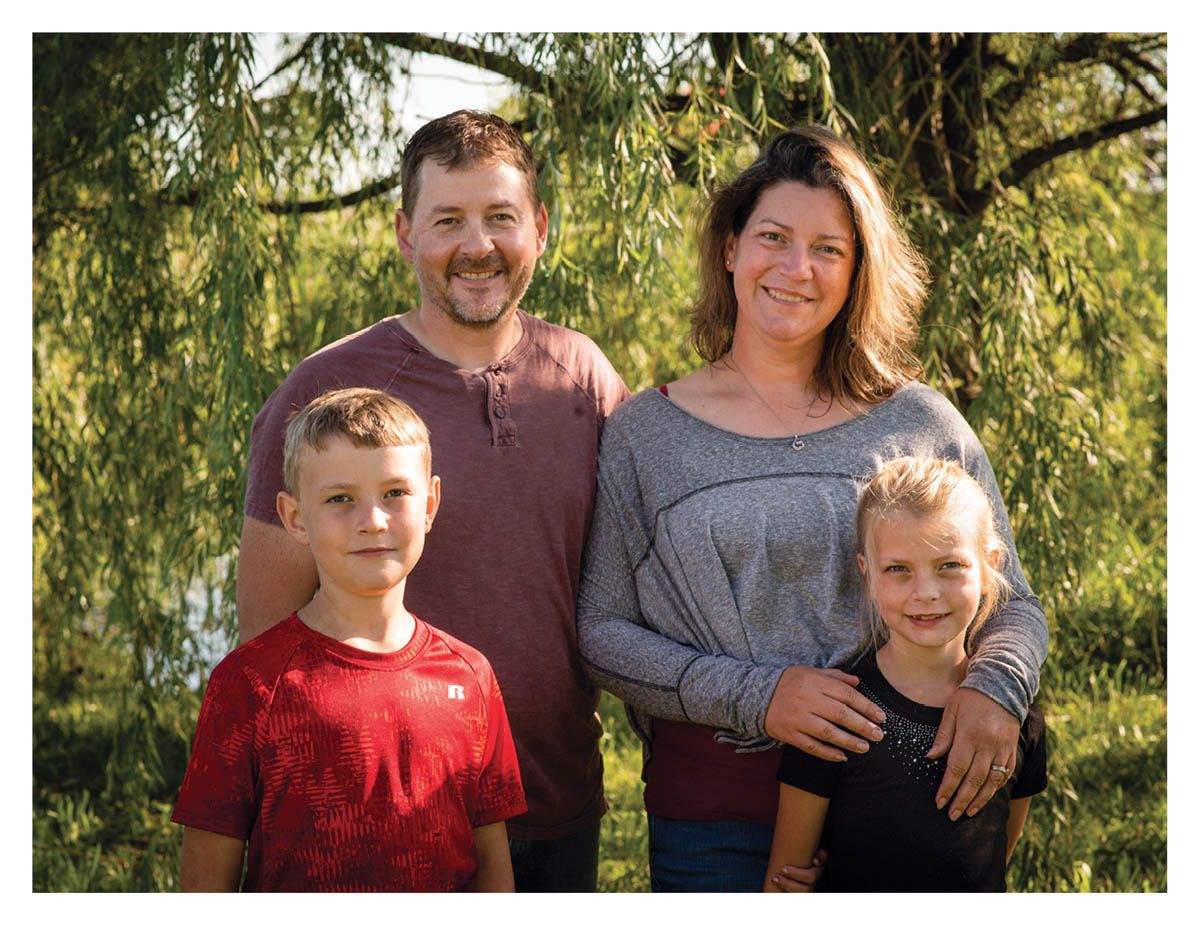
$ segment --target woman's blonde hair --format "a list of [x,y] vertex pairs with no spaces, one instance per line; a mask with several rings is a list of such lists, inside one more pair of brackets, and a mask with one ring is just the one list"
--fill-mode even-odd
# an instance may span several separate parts
[[873,402],[909,381],[924,379],[923,367],[912,352],[918,330],[917,317],[926,292],[926,267],[924,259],[902,231],[870,166],[854,146],[823,127],[811,126],[788,130],[775,137],[747,169],[711,194],[700,228],[699,294],[691,313],[691,343],[702,358],[713,363],[729,352],[738,311],[731,273],[725,267],[725,250],[728,239],[740,235],[764,191],[779,182],[794,181],[838,193],[845,205],[855,228],[855,269],[849,298],[826,330],[822,357],[815,373],[818,387],[835,397]]
[[863,601],[868,613],[868,636],[875,649],[888,639],[888,631],[876,604],[875,583],[874,538],[879,524],[897,515],[907,515],[917,518],[951,518],[973,537],[981,574],[981,596],[979,609],[967,631],[967,652],[973,651],[975,636],[986,620],[1008,596],[1010,587],[1003,570],[1007,549],[996,528],[991,502],[983,488],[957,461],[937,458],[896,457],[880,464],[878,474],[861,490],[856,515],[857,548],[865,563],[863,574]]

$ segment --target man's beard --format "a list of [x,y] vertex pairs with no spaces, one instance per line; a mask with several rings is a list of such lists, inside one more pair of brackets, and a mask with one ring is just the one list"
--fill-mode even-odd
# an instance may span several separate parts
[[[516,275],[505,261],[498,258],[477,263],[459,261],[451,265],[443,275],[436,279],[432,279],[418,267],[414,267],[423,298],[444,312],[457,323],[476,328],[486,328],[495,326],[511,314],[524,296],[532,277],[532,266],[523,267]],[[451,294],[450,288],[452,275],[459,272],[485,272],[499,269],[508,278],[508,286],[500,297],[484,302],[459,299]]]

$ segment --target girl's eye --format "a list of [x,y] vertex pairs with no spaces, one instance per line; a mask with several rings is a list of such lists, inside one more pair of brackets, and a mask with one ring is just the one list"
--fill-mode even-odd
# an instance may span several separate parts
[[964,564],[958,561],[947,561],[949,562],[943,563],[942,568],[957,569],[965,567]]
[[885,568],[885,573],[903,573],[907,571],[905,567],[901,565],[892,565]]
[[760,237],[771,242],[779,242],[783,240],[782,235],[776,232],[771,231],[761,232]]

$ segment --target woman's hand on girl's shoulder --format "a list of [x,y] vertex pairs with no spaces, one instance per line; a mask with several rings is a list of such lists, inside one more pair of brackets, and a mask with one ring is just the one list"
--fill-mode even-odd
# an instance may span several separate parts
[[935,798],[937,807],[941,809],[949,803],[949,816],[953,821],[965,813],[972,817],[985,805],[1013,773],[1021,724],[1017,717],[986,695],[971,688],[960,687],[948,703],[928,757],[937,758],[947,754],[947,768]]
[[764,726],[769,736],[828,761],[845,761],[844,749],[859,753],[866,752],[870,742],[883,739],[883,730],[876,724],[884,722],[885,715],[882,709],[856,690],[857,677],[835,669],[817,669],[796,664],[784,670],[769,703]]

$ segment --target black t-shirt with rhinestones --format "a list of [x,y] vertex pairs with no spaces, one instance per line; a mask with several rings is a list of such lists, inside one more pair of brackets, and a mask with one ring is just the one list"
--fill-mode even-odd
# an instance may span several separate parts
[[847,752],[847,762],[826,762],[785,744],[778,774],[779,781],[831,799],[820,844],[830,853],[818,891],[1004,891],[1005,885],[1006,826],[1010,800],[1035,794],[1046,788],[1046,752],[1043,716],[1035,705],[1021,727],[1016,768],[1006,785],[973,817],[950,821],[947,811],[935,808],[935,796],[946,767],[946,759],[926,759],[944,710],[916,703],[896,691],[878,671],[873,653],[842,669],[859,677],[858,690],[886,711],[885,738],[861,755]]

